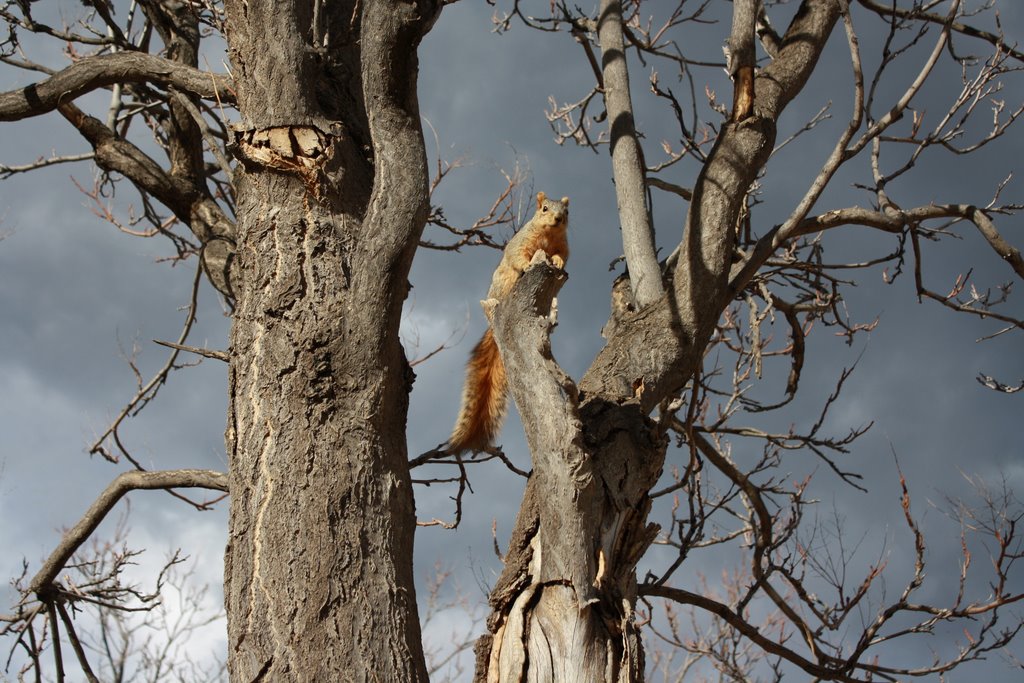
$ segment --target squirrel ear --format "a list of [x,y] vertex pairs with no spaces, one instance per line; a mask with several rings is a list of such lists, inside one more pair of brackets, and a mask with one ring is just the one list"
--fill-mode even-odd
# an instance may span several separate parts
[[569,198],[567,197],[563,197],[561,200],[561,202],[564,206],[568,206],[569,204]]
[[546,199],[546,195],[543,191],[537,192],[537,205],[538,211],[542,207],[544,202]]

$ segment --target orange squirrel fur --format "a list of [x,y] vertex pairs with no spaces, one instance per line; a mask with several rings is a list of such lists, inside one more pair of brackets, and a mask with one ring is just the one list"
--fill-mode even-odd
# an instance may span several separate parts
[[[492,330],[488,328],[480,341],[473,350],[468,363],[460,413],[446,449],[451,453],[483,450],[491,444],[499,431],[506,412],[508,389],[506,371],[495,341]],[[529,265],[538,250],[543,250],[556,267],[563,268],[569,256],[567,236],[569,199],[565,197],[558,201],[548,199],[543,191],[537,193],[537,211],[531,220],[511,238],[505,247],[502,258],[492,277],[488,298],[500,300],[506,296]]]

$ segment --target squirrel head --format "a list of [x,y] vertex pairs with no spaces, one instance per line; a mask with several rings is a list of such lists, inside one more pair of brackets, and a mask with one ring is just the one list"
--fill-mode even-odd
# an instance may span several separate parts
[[533,220],[547,226],[560,226],[566,224],[568,220],[568,213],[569,197],[564,197],[559,201],[548,199],[545,193],[542,191],[537,193],[537,211]]

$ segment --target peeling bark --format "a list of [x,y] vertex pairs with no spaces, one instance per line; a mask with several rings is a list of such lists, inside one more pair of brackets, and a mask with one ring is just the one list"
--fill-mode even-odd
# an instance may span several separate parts
[[743,121],[753,115],[754,99],[754,73],[756,62],[754,40],[756,19],[761,5],[759,0],[733,0],[733,10],[732,29],[728,44],[728,71],[734,82],[734,93],[731,120],[735,122]]
[[[488,624],[491,635],[478,645],[477,681],[637,681],[643,676],[643,656],[632,613],[636,589],[635,564],[653,539],[658,527],[646,525],[647,493],[660,472],[660,466],[622,467],[624,460],[602,457],[611,450],[630,446],[619,430],[645,432],[633,435],[651,451],[664,450],[664,441],[647,431],[644,417],[634,413],[635,421],[613,422],[622,415],[610,411],[606,417],[582,413],[578,388],[552,358],[549,345],[551,300],[566,277],[563,272],[546,264],[536,264],[526,271],[509,296],[495,306],[491,323],[510,378],[510,388],[523,417],[534,465],[501,577],[491,594],[492,616]],[[601,434],[587,433],[584,424],[602,424]]]

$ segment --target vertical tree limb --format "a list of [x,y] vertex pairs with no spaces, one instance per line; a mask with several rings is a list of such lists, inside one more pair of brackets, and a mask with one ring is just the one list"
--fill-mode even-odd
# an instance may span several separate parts
[[623,36],[621,0],[601,0],[598,23],[598,33],[602,55],[602,67],[605,103],[609,122],[611,155],[623,247],[634,297],[638,308],[644,308],[659,298],[664,291],[656,255],[654,235],[647,198],[645,179],[646,169],[634,122]]
[[[411,562],[416,522],[405,434],[411,374],[400,343],[399,328],[412,258],[428,213],[428,175],[416,96],[418,44],[436,19],[441,3],[358,0],[321,4],[315,32],[311,5],[249,0],[227,2],[231,54],[239,83],[238,102],[253,153],[236,176],[240,268],[245,275],[232,328],[228,444],[232,492],[225,583],[231,677],[241,680],[335,680],[340,671],[354,680],[427,681]],[[313,180],[285,161],[301,154],[299,136],[331,152]],[[315,34],[323,41],[312,49],[308,41]]]
[[734,123],[742,121],[753,115],[754,97],[754,71],[756,63],[755,41],[755,27],[761,3],[757,0],[733,0],[733,12],[731,33],[728,43],[728,71],[734,83],[733,107],[731,119]]
[[775,141],[775,121],[807,81],[841,12],[838,0],[805,0],[786,32],[778,57],[757,76],[757,108],[752,119],[724,127],[695,183],[675,273],[673,290],[653,305],[633,316],[600,352],[580,383],[580,390],[589,397],[602,396],[610,400],[635,400],[645,415],[685,383],[701,360],[704,347],[729,297],[728,278],[734,252],[736,225],[745,194],[770,153]]

